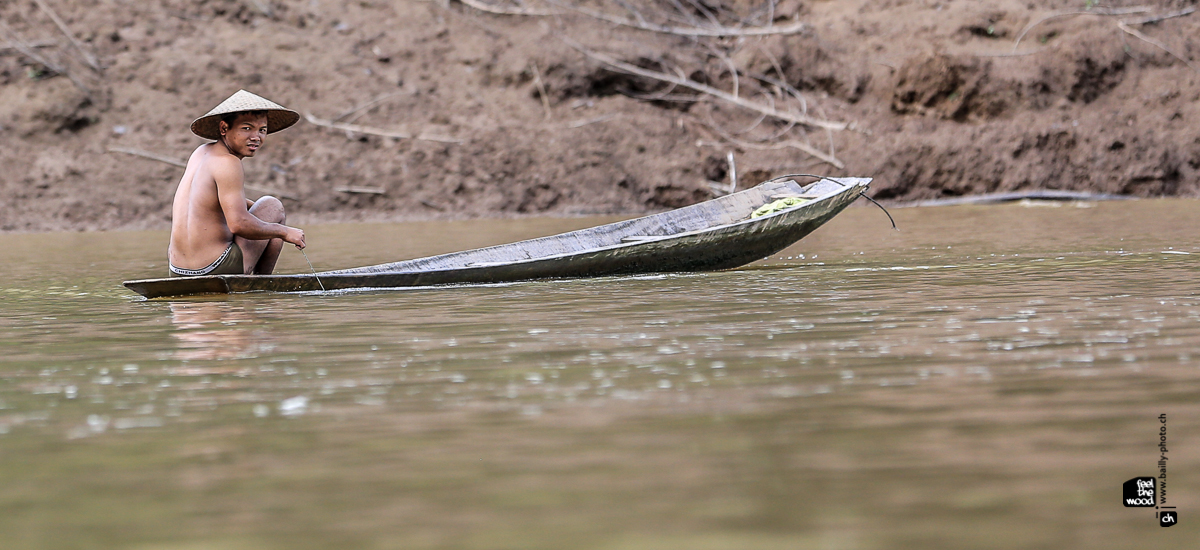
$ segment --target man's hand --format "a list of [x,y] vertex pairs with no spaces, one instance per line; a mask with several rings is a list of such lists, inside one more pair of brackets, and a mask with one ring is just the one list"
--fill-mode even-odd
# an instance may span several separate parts
[[294,227],[284,226],[286,231],[285,236],[282,238],[287,242],[293,244],[299,249],[305,249],[305,236],[303,230]]

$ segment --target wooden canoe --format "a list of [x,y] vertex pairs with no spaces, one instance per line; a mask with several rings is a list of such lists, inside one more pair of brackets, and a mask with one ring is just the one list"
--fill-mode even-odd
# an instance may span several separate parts
[[[675,210],[581,230],[502,245],[359,268],[294,275],[230,275],[168,278],[126,281],[124,286],[148,298],[265,291],[278,292],[387,288],[458,284],[496,283],[549,278],[575,278],[648,273],[708,271],[735,268],[770,256],[803,238],[847,207],[869,187],[870,178],[825,178],[806,186],[781,177],[747,190]],[[750,213],[764,205],[785,196],[801,196],[812,200],[798,206],[751,220]]]

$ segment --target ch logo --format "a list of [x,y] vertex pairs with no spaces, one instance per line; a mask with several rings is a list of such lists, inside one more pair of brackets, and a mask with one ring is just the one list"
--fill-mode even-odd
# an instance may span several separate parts
[[1161,527],[1169,527],[1175,525],[1178,521],[1177,512],[1173,511],[1162,511],[1159,515],[1159,521]]
[[1152,477],[1138,477],[1126,481],[1123,485],[1123,493],[1122,502],[1125,507],[1152,507],[1156,505],[1157,496],[1156,485],[1156,479]]

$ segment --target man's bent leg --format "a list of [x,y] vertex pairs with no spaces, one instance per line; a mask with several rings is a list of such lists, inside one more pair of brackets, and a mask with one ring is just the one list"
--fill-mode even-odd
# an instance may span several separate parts
[[[243,256],[244,274],[271,274],[281,252],[284,241],[278,238],[274,238],[267,240],[250,240],[235,236],[235,241],[242,250]],[[250,214],[267,223],[284,223],[286,219],[284,208],[280,200],[270,196],[263,196],[255,202],[249,210]]]

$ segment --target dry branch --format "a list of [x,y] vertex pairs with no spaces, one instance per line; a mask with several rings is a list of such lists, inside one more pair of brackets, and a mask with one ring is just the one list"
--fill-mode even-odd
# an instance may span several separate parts
[[340,193],[355,194],[380,195],[386,195],[386,190],[381,188],[359,187],[340,187],[333,190]]
[[544,110],[544,116],[545,120],[549,120],[551,117],[551,109],[546,90],[541,77],[540,71],[537,66],[536,62],[531,61],[531,65],[534,75],[534,82],[539,94],[540,99]]
[[723,138],[733,144],[743,148],[759,150],[776,150],[788,148],[796,149],[808,154],[817,159],[839,169],[845,169],[845,164],[835,157],[812,146],[799,141],[791,140],[774,142],[768,145],[748,142],[731,137],[723,134]]
[[55,24],[80,54],[87,65],[97,72],[101,72],[101,67],[95,57],[91,55],[75,37],[65,23],[50,6],[46,4],[44,0],[33,0],[37,5]]
[[1149,6],[1137,6],[1135,7],[1110,9],[1104,10],[1095,9],[1084,11],[1074,11],[1053,13],[1043,17],[1029,24],[1019,33],[1014,42],[1012,52],[1015,53],[1022,39],[1034,28],[1044,22],[1057,18],[1083,15],[1106,16],[1113,16],[1130,15],[1140,13],[1147,13],[1153,9]]
[[1146,35],[1143,33],[1131,27],[1125,21],[1120,21],[1117,25],[1119,29],[1128,34],[1144,41],[1166,52],[1182,62],[1194,71],[1200,73],[1200,68],[1182,55],[1178,53],[1164,43]]
[[[106,150],[110,152],[127,154],[144,158],[183,168],[186,168],[186,162],[138,149],[114,147],[110,147]],[[283,199],[298,201],[299,199],[293,195],[286,193],[247,184],[243,186],[247,190],[253,190],[264,194],[268,194]]]
[[447,209],[446,207],[434,202],[428,200],[420,199],[419,203],[427,207],[440,211],[446,211]]
[[109,152],[122,153],[136,156],[168,164],[179,167],[186,168],[186,162],[142,150],[130,148],[110,147],[106,150]]
[[[726,27],[714,22],[711,26],[682,26],[662,25],[646,21],[636,10],[629,10],[635,15],[635,19],[620,17],[576,6],[563,5],[555,0],[546,0],[551,4],[559,6],[567,10],[617,25],[646,31],[683,36],[702,37],[746,37],[793,34],[802,32],[808,28],[806,24],[798,22],[783,26],[768,25],[761,27],[748,27],[736,28]],[[499,6],[476,0],[458,0],[463,4],[476,10],[499,15],[542,16],[562,15],[563,11],[551,11]]]
[[334,118],[332,122],[339,122],[354,114],[375,106],[386,100],[407,93],[403,91],[400,91],[381,95],[371,100],[360,105],[356,106]]
[[514,8],[498,6],[475,0],[458,0],[463,4],[474,9],[488,13],[500,15],[544,16],[557,15],[561,12],[551,11],[541,11],[524,8]]
[[743,108],[778,119],[814,127],[826,128],[833,130],[844,130],[849,127],[849,123],[823,120],[792,112],[780,111],[769,106],[740,98],[722,90],[684,78],[638,67],[589,50],[577,43],[565,37],[560,37],[565,43],[591,58],[622,72],[683,86],[728,102]]
[[[25,46],[32,49],[35,48],[44,48],[58,45],[58,42],[51,40],[41,40],[25,43]],[[20,49],[15,44],[9,43],[0,44],[0,53],[4,53],[10,51],[21,53]]]
[[[711,26],[702,26],[698,25],[687,27],[664,25],[619,17],[576,6],[561,6],[567,9],[597,19],[617,25],[653,32],[682,36],[701,37],[745,37],[796,34],[805,31],[809,26],[798,21],[786,26],[773,26],[732,28],[723,26],[715,23]],[[551,4],[560,5],[557,0],[547,0]]]
[[731,135],[710,119],[708,123],[703,123],[726,141],[745,149],[762,150],[776,150],[790,148],[799,150],[821,161],[843,170],[846,166],[834,155],[825,152],[805,143],[792,140],[771,142],[771,144],[757,143],[741,140]]
[[583,119],[574,121],[567,124],[565,128],[573,129],[618,118],[621,114],[607,114],[601,116],[589,119]]
[[423,134],[415,136],[411,134],[352,124],[334,122],[317,118],[310,113],[306,113],[305,117],[308,122],[318,126],[340,130],[347,132],[387,137],[398,139],[409,139],[429,141],[444,143],[462,143],[466,140],[449,137]]
[[731,150],[727,155],[727,161],[729,166],[730,186],[728,191],[729,195],[736,191],[737,181],[736,167],[734,154]]
[[54,74],[66,76],[74,85],[86,94],[91,95],[92,90],[68,70],[65,66],[39,54],[33,45],[22,40],[18,34],[0,18],[0,38],[4,38],[9,46],[37,63],[41,64]]
[[1196,12],[1197,8],[1193,7],[1191,7],[1174,12],[1153,16],[1149,16],[1138,19],[1121,21],[1128,25],[1140,25],[1154,23],[1169,19],[1186,16]]

